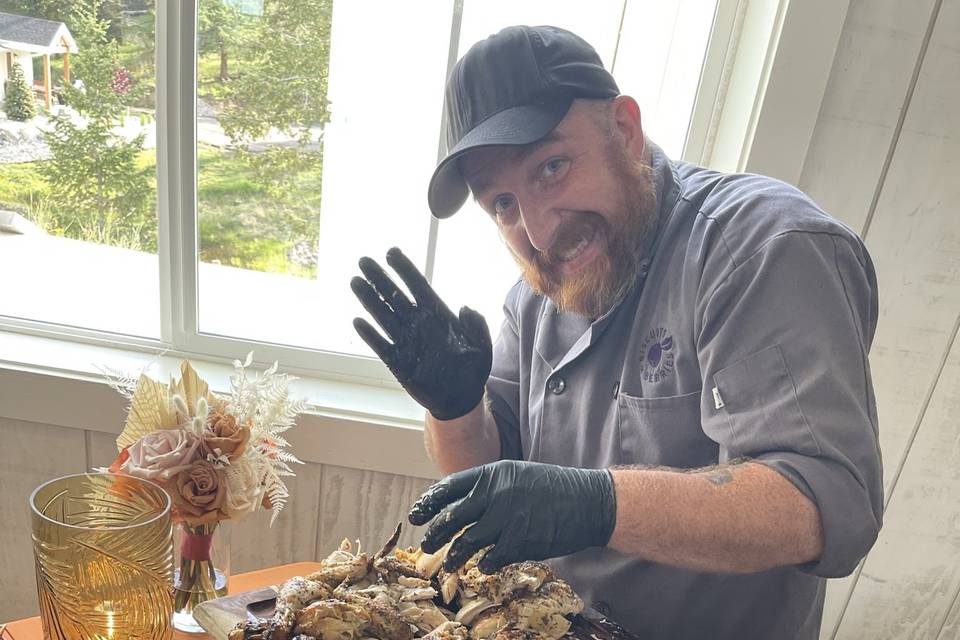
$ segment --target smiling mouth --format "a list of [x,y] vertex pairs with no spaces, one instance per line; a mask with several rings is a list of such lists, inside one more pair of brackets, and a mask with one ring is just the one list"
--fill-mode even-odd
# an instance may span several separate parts
[[569,262],[580,256],[584,251],[593,241],[597,234],[597,230],[596,226],[591,225],[580,238],[579,240],[566,248],[562,250],[553,252],[558,262]]

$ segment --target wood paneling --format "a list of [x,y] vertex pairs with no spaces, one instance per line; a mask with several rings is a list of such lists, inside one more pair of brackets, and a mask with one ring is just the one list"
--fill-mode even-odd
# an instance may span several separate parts
[[292,562],[313,560],[316,542],[321,486],[322,466],[317,464],[295,465],[295,477],[287,479],[287,486],[290,491],[290,499],[272,527],[269,526],[270,512],[261,512],[232,525],[231,552],[231,572],[238,573]]
[[29,498],[33,490],[42,483],[57,477],[84,471],[86,462],[83,431],[0,418],[0,433],[3,439],[3,463],[0,467],[0,487],[2,491],[0,502],[0,570],[0,582],[3,586],[0,601],[0,621],[38,614],[37,597],[31,536],[32,528]]
[[960,27],[960,0],[948,0],[943,4],[867,239],[874,260],[880,289],[880,320],[871,359],[880,414],[881,448],[885,456],[885,486],[887,490],[918,418],[923,399],[932,382],[960,304],[960,233],[956,204],[960,198],[960,49],[955,44]]
[[324,465],[321,485],[322,491],[320,506],[320,527],[317,545],[317,557],[322,558],[331,552],[343,538],[360,541],[365,550],[375,553],[388,539],[399,521],[404,525],[399,545],[417,544],[424,531],[424,527],[413,527],[405,520],[408,509],[424,489],[431,484],[431,480],[365,471],[343,467]]
[[[938,468],[950,465],[948,450],[917,450],[936,427],[924,407],[931,388],[941,389],[940,362],[953,331],[960,304],[960,229],[955,206],[960,190],[956,177],[960,174],[960,53],[956,34],[960,32],[960,1],[948,0],[942,4],[866,237],[876,267],[880,291],[880,320],[870,359],[878,404],[881,448],[884,460],[884,484],[890,503],[881,535],[859,576],[830,584],[821,638],[882,638],[937,637],[921,618],[920,602],[938,610],[940,625],[952,600],[937,589],[949,587],[930,578],[937,571],[958,573],[960,561],[956,554],[944,556],[946,549],[921,543],[925,535],[940,535],[960,543],[960,530],[920,533],[921,538],[904,537],[904,527],[921,529],[934,523],[915,516],[902,502],[916,501],[936,483]],[[890,77],[915,64],[920,42],[915,27],[932,16],[920,3],[897,3],[896,12],[885,11],[888,3],[880,2],[850,28],[855,31],[867,28],[878,32],[871,66],[861,65],[850,84],[871,88],[862,92],[862,107],[851,104],[848,109],[865,117],[832,130],[828,116],[825,136],[835,136],[828,149],[814,149],[808,167],[824,161],[824,193],[850,199],[856,209],[846,209],[846,220],[859,230],[867,210],[862,208],[867,191],[876,189],[880,176],[878,160],[872,154],[891,142],[884,117],[895,119],[898,86]],[[945,484],[932,491],[951,498],[931,507],[937,518],[960,518],[960,493]],[[897,570],[896,558],[909,558],[919,565],[914,573]],[[916,46],[912,62],[893,60]],[[878,21],[896,18],[892,29],[880,30]],[[906,488],[918,483],[929,485],[919,494]],[[835,173],[832,186],[825,179],[831,162]],[[867,139],[858,136],[869,128],[877,129]],[[873,186],[860,192],[856,180]],[[856,177],[853,183],[847,182],[845,171]],[[903,109],[905,93],[899,97]]]
[[799,186],[824,208],[859,232],[863,227],[894,132],[935,0],[852,0],[824,99]]
[[115,434],[98,431],[85,431],[86,455],[86,466],[88,470],[101,467],[107,467],[116,459],[118,452],[116,441],[117,436]]
[[940,633],[960,591],[960,502],[960,438],[956,418],[960,410],[960,341],[955,340],[900,477],[891,495],[882,536],[866,561],[837,635],[845,640],[920,640],[957,637]]

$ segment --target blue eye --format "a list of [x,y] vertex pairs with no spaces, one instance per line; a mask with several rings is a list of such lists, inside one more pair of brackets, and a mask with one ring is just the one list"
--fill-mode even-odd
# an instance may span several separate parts
[[564,171],[569,163],[568,159],[562,158],[555,158],[546,162],[542,167],[540,176],[542,180],[550,180],[555,179],[558,175]]
[[493,204],[493,211],[495,215],[501,215],[512,207],[514,203],[514,197],[509,195],[503,194],[494,199]]

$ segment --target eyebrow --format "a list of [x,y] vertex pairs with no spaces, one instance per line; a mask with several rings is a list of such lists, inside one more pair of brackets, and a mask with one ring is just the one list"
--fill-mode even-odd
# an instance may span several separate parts
[[[568,137],[568,136],[554,128],[544,137],[532,143],[522,146],[515,153],[515,157],[518,162],[522,162],[545,146],[557,142],[562,141]],[[474,196],[474,200],[478,199],[478,194],[483,194],[491,187],[491,180],[483,175],[485,172],[482,168],[472,176],[462,174],[469,187],[472,184],[471,190]]]

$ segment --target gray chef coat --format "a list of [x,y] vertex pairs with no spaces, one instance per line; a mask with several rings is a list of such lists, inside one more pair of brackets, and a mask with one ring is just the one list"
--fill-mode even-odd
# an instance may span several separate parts
[[487,390],[500,435],[502,457],[588,468],[643,464],[693,469],[746,456],[779,472],[818,505],[826,541],[819,561],[744,575],[698,572],[652,563],[605,548],[590,549],[554,561],[555,567],[591,605],[645,639],[818,638],[826,578],[848,575],[874,542],[882,521],[882,477],[874,396],[867,356],[877,322],[877,291],[874,269],[864,245],[852,231],[823,212],[801,192],[779,181],[755,175],[730,175],[671,160],[652,146],[654,178],[660,204],[657,230],[644,241],[640,280],[620,305],[595,321],[562,312],[522,281],[510,291]]

